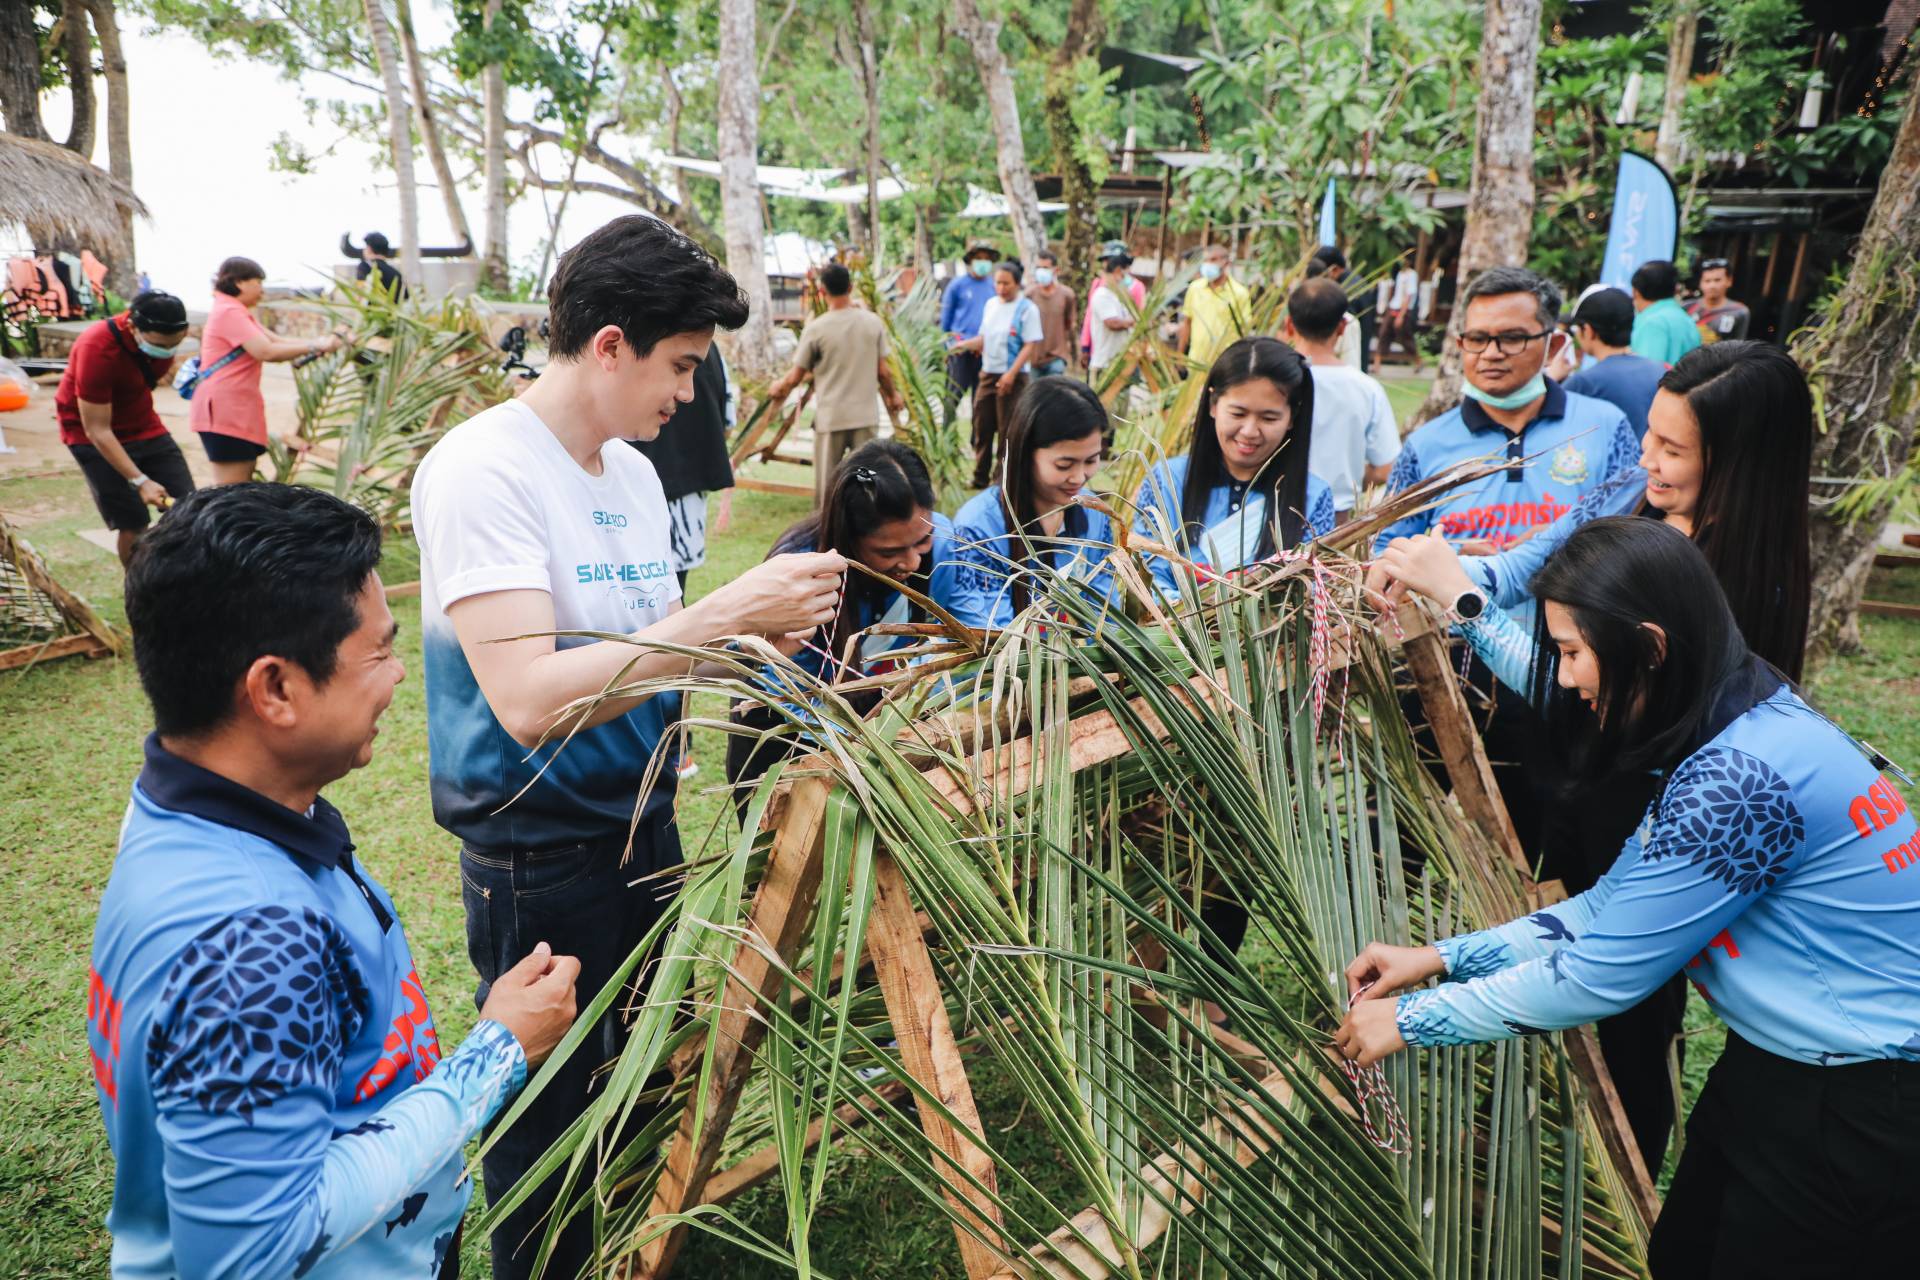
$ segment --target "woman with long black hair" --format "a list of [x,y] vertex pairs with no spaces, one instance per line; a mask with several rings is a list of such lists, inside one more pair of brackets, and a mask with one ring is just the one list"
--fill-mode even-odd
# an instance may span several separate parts
[[[1487,611],[1462,629],[1507,683],[1532,690],[1578,781],[1656,773],[1660,791],[1606,875],[1591,889],[1518,921],[1418,948],[1372,942],[1346,969],[1357,1002],[1334,1038],[1343,1056],[1366,1065],[1407,1047],[1483,1042],[1579,1025],[1632,1006],[1683,969],[1729,1027],[1727,1048],[1694,1107],[1685,1150],[1652,1239],[1654,1277],[1813,1277],[1909,1274],[1920,1215],[1920,933],[1920,834],[1880,760],[1800,699],[1790,682],[1745,643],[1714,570],[1695,541],[1660,521],[1616,517],[1593,520],[1571,534],[1532,580],[1550,647],[1542,651],[1505,612]],[[1437,977],[1442,985],[1387,998]]]
[[[1382,553],[1375,574],[1459,609],[1510,608],[1527,600],[1527,581],[1578,528],[1601,516],[1627,513],[1661,521],[1690,537],[1713,570],[1748,647],[1793,680],[1802,670],[1809,607],[1808,486],[1814,425],[1809,384],[1792,357],[1781,347],[1750,341],[1725,341],[1691,351],[1664,375],[1649,412],[1639,465],[1616,473],[1559,520],[1510,550],[1488,557],[1460,557],[1438,538],[1395,539]],[[1657,788],[1657,779],[1647,772],[1619,771],[1569,792],[1563,762],[1553,751],[1532,752],[1530,776],[1543,796],[1540,847],[1543,877],[1561,880],[1570,893],[1590,888],[1604,874]],[[1641,1006],[1599,1024],[1601,1046],[1649,1169],[1659,1170],[1675,1117],[1667,1054],[1684,1021],[1685,987],[1677,978]]]
[[[1289,346],[1271,337],[1248,337],[1234,342],[1217,357],[1209,372],[1186,455],[1162,461],[1151,470],[1135,500],[1134,532],[1144,537],[1172,543],[1197,565],[1216,573],[1229,573],[1333,530],[1335,520],[1332,492],[1309,468],[1314,387],[1308,362]],[[1178,593],[1177,578],[1171,561],[1155,556],[1149,562],[1155,581],[1170,594]]]
[[[881,575],[886,582],[858,572],[848,573],[836,617],[793,656],[793,662],[814,677],[829,681],[871,674],[887,662],[886,652],[905,643],[902,637],[866,636],[850,651],[852,639],[876,623],[927,621],[924,611],[899,587],[905,587],[950,608],[955,567],[951,521],[935,510],[936,493],[923,459],[907,445],[890,439],[868,442],[844,457],[829,479],[822,506],[782,533],[768,556],[831,549]],[[743,809],[750,790],[741,784],[754,782],[778,759],[796,749],[801,740],[792,736],[762,741],[736,733],[728,741],[727,776]],[[733,721],[756,730],[769,729],[782,719],[768,708],[745,702],[735,705]]]
[[1111,544],[1111,522],[1104,513],[1074,501],[1089,486],[1101,460],[1109,414],[1088,384],[1060,375],[1036,379],[1024,392],[1007,430],[1000,483],[982,491],[964,505],[954,519],[957,563],[954,615],[960,621],[981,628],[1003,628],[1031,602],[1037,576],[1046,571],[1086,582],[1088,592],[1104,596],[1111,578],[1103,563]]

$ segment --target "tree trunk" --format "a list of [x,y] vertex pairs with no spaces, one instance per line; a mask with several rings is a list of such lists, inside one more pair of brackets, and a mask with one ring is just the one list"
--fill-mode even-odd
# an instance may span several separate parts
[[931,281],[934,268],[930,207],[916,203],[914,207],[913,259],[917,274]]
[[1655,160],[1670,173],[1674,172],[1680,159],[1682,114],[1696,49],[1699,15],[1694,0],[1677,0],[1671,20],[1662,110],[1655,146]]
[[41,58],[32,5],[21,0],[0,0],[0,115],[4,115],[6,131],[17,136],[48,140],[39,110]]
[[984,17],[975,0],[954,0],[953,30],[968,42],[978,68],[995,135],[998,173],[1008,206],[1017,253],[1029,266],[1047,245],[1046,230],[1025,149],[1014,85],[1006,58],[998,42],[1003,23]]
[[411,144],[409,112],[401,78],[392,30],[383,7],[384,0],[363,0],[371,41],[383,80],[391,159],[395,170],[400,208],[401,270],[409,288],[417,291],[423,287],[420,270],[418,205]]
[[[497,59],[489,61],[482,70],[483,108],[483,140],[484,234],[482,280],[487,287],[503,293],[511,287],[509,256],[509,204],[507,192],[506,84],[503,64]],[[503,0],[486,0],[483,16],[483,28],[490,35],[503,8]]]
[[[1526,263],[1534,206],[1533,143],[1541,0],[1486,0],[1475,147],[1466,219],[1458,267],[1458,291],[1483,270],[1497,265],[1520,266]],[[1434,385],[1415,416],[1415,425],[1453,407],[1459,399],[1461,364],[1457,340],[1465,310],[1456,304]]]
[[735,340],[736,360],[746,374],[760,376],[770,372],[774,362],[770,287],[765,268],[765,238],[757,173],[757,139],[760,90],[756,60],[756,0],[719,0],[718,140],[727,267],[748,297],[750,316]]
[[1073,117],[1077,67],[1098,48],[1105,31],[1098,0],[1072,0],[1065,33],[1046,74],[1042,106],[1055,161],[1063,181],[1062,199],[1068,205],[1059,276],[1061,283],[1077,296],[1084,296],[1091,282],[1088,273],[1098,237],[1097,192],[1092,171],[1083,158],[1081,133]]
[[413,28],[410,0],[396,0],[396,12],[399,38],[406,64],[413,97],[414,120],[428,155],[447,214],[450,230],[457,243],[472,245],[472,236],[458,188],[441,140],[439,127],[435,118],[428,81]]
[[[130,187],[133,183],[130,135],[130,106],[126,59],[120,37],[114,0],[90,0],[89,7],[100,51],[106,84],[106,113],[109,172]],[[134,221],[131,211],[123,211],[119,216],[120,230],[116,242],[98,249],[108,266],[107,286],[121,297],[131,297],[137,286]]]
[[[1818,326],[1795,348],[1795,355],[1822,391],[1824,429],[1815,441],[1812,468],[1815,504],[1810,525],[1812,579],[1809,659],[1860,647],[1858,610],[1880,536],[1897,502],[1893,478],[1905,474],[1909,492],[1916,479],[1908,467],[1920,426],[1920,94],[1909,94],[1903,120],[1844,283]],[[1847,519],[1831,505],[1851,489],[1849,482],[1880,481],[1881,496]]]
[[868,228],[867,256],[870,268],[877,268],[879,262],[881,226],[878,187],[881,166],[879,89],[877,40],[871,0],[855,0],[854,10],[865,113],[865,153],[864,162],[867,191],[866,217]]
[[93,81],[92,58],[92,40],[87,8],[83,0],[63,0],[60,33],[69,84],[72,112],[68,135],[61,145],[91,161],[96,135],[96,103]]

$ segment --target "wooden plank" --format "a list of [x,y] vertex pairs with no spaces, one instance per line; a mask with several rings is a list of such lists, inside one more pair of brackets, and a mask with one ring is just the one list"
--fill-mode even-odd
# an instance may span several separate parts
[[30,644],[0,652],[0,672],[29,666],[39,662],[77,655],[95,658],[106,656],[113,652],[93,635],[84,633],[62,637],[45,643]]
[[0,517],[0,528],[4,529],[10,561],[29,585],[52,599],[63,615],[116,655],[123,652],[125,640],[115,629],[101,618],[86,601],[64,588],[55,580],[37,551]]
[[1457,798],[1465,815],[1486,833],[1528,885],[1532,883],[1531,869],[1499,792],[1467,704],[1454,673],[1443,641],[1438,633],[1432,631],[1408,638],[1402,647]]
[[1863,600],[1860,606],[1860,612],[1871,615],[1913,619],[1920,619],[1920,604],[1883,601]]
[[[882,850],[874,856],[874,900],[867,941],[903,1064],[916,1081],[953,1113],[958,1125],[930,1105],[915,1109],[945,1184],[946,1199],[963,1217],[954,1225],[963,1266],[970,1279],[988,1276],[1000,1270],[1004,1255],[987,1241],[997,1240],[1004,1224],[988,1193],[997,1191],[997,1175],[947,1011],[946,1004],[904,876],[890,854]],[[957,1175],[959,1170],[979,1184]]]
[[736,475],[735,487],[747,491],[810,498],[814,497],[814,490],[810,486],[759,479]]
[[[779,1151],[776,1143],[769,1144],[711,1176],[706,1183],[706,1203],[723,1204],[776,1174],[778,1170]],[[856,1127],[872,1116],[874,1107],[893,1103],[909,1095],[909,1089],[903,1082],[890,1081],[874,1086],[880,1101],[870,1099],[842,1104],[833,1114],[837,1133]],[[818,1144],[825,1129],[825,1117],[820,1117],[810,1125],[803,1140],[802,1151],[812,1151]]]
[[421,592],[421,583],[418,579],[410,582],[387,585],[383,588],[385,598],[389,600],[419,596]]
[[[743,943],[725,980],[715,1024],[713,1068],[704,1097],[691,1098],[673,1142],[652,1204],[651,1215],[680,1214],[703,1202],[705,1190],[757,1048],[766,1034],[766,1021],[759,1007],[781,987],[781,973],[759,947]],[[804,939],[820,887],[826,810],[831,788],[825,778],[808,778],[792,789],[754,901],[747,927],[784,961],[791,961]],[[677,1226],[640,1249],[634,1274],[656,1278],[667,1274],[684,1240],[684,1226]]]
[[1618,1092],[1611,1079],[1594,1032],[1588,1025],[1562,1031],[1562,1043],[1575,1070],[1589,1091],[1589,1110],[1611,1162],[1624,1178],[1632,1208],[1643,1224],[1641,1236],[1644,1240],[1659,1216],[1661,1202],[1654,1179],[1647,1168],[1628,1121]]
[[1904,568],[1920,566],[1920,554],[1896,551],[1881,551],[1875,554],[1874,563],[1875,567],[1888,568]]

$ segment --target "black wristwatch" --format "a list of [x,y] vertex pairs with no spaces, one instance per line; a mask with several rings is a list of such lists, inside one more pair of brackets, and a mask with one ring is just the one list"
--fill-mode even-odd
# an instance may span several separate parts
[[1476,588],[1470,587],[1455,599],[1450,608],[1450,612],[1461,621],[1468,622],[1478,619],[1485,613],[1488,603],[1486,596]]

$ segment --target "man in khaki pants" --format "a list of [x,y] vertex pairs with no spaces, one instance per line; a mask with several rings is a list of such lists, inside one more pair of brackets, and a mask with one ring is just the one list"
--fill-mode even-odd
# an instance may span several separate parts
[[853,307],[851,275],[845,266],[832,262],[817,275],[827,301],[827,311],[809,321],[803,330],[792,369],[768,390],[768,398],[777,405],[809,374],[814,379],[814,471],[816,507],[821,503],[834,468],[845,454],[876,437],[878,421],[877,399],[883,398],[889,415],[897,415],[904,406],[886,367],[887,343],[884,324],[875,313]]

